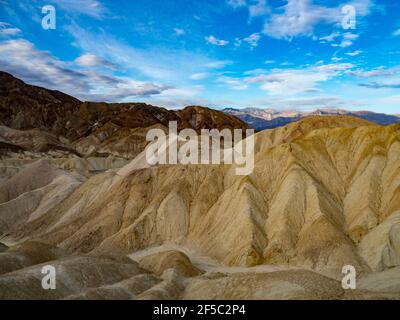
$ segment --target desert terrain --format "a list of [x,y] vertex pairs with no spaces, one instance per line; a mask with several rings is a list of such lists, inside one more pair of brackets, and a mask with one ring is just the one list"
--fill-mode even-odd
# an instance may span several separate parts
[[[248,177],[235,175],[235,164],[205,165],[159,165],[143,167],[137,160],[142,158],[146,145],[146,133],[151,127],[166,130],[169,121],[177,121],[179,129],[247,129],[250,125],[232,115],[196,105],[175,111],[139,103],[112,104],[85,102],[59,92],[29,85],[6,73],[0,73],[0,299],[369,299],[400,299],[400,124],[382,125],[349,115],[310,115],[295,122],[255,133],[254,170]],[[42,267],[51,264],[57,271],[57,290],[44,290],[41,285]],[[342,267],[353,265],[357,272],[357,288],[351,291],[342,287]]]

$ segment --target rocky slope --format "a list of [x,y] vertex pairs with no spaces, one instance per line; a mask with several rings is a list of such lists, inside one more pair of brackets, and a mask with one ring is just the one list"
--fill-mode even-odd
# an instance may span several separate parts
[[0,71],[0,124],[15,129],[30,129],[35,128],[48,131],[55,131],[59,130],[60,124],[60,120],[64,117],[71,114],[76,111],[79,100],[58,91],[49,90],[44,88],[28,85],[22,81],[5,72]]
[[[123,158],[132,158],[142,151],[147,144],[145,137],[148,130],[153,127],[167,128],[169,121],[177,121],[179,130],[190,128],[200,131],[201,129],[248,128],[247,124],[235,117],[218,111],[198,106],[189,106],[182,110],[175,111],[140,103],[105,103],[83,102],[60,92],[29,85],[7,73],[0,71],[0,150],[26,150],[30,151],[47,150],[66,150],[72,153],[95,157],[105,157],[110,155]],[[29,140],[31,143],[23,143],[22,140]]]
[[[188,256],[181,251],[171,250],[146,256],[139,260],[131,259],[125,256],[116,254],[88,255],[71,255],[59,248],[38,242],[27,242],[10,248],[0,254],[0,299],[61,299],[98,300],[155,299],[159,300],[172,299],[193,299],[197,300],[220,299],[395,299],[399,297],[399,281],[392,281],[387,285],[390,276],[396,276],[399,270],[392,270],[390,275],[384,273],[362,277],[359,281],[360,289],[348,291],[342,288],[340,282],[314,272],[302,269],[292,270],[244,270],[238,271],[227,268],[222,272],[217,272],[207,269],[198,274],[197,268]],[[51,265],[56,269],[56,290],[43,290],[41,285],[43,276],[42,268]],[[154,264],[157,269],[155,273]]]
[[[400,299],[400,125],[381,126],[359,118],[347,116],[314,116],[271,130],[255,134],[254,171],[248,176],[235,175],[236,165],[143,165],[146,129],[155,128],[166,129],[169,120],[177,120],[180,129],[225,128],[247,128],[246,124],[235,118],[203,107],[190,107],[176,112],[141,104],[121,104],[83,103],[60,93],[26,85],[15,78],[9,86],[2,83],[1,103],[21,98],[21,107],[14,108],[1,104],[0,151],[0,299],[307,299]],[[57,269],[57,291],[41,289],[41,268],[49,263]],[[353,265],[357,271],[357,290],[343,290],[341,283],[343,265]],[[33,110],[47,114],[44,118]]]
[[[334,117],[320,117],[316,116],[272,130],[260,132],[255,137],[255,168],[250,176],[236,176],[233,165],[165,165],[143,168],[128,164],[126,169],[98,174],[87,179],[77,178],[65,178],[61,188],[55,181],[64,175],[57,169],[47,169],[54,173],[46,179],[32,183],[25,182],[29,175],[22,172],[2,183],[4,198],[0,207],[1,235],[10,241],[37,240],[55,245],[70,253],[99,256],[112,252],[124,255],[158,246],[172,244],[201,256],[206,256],[220,266],[223,275],[216,275],[202,263],[188,268],[188,260],[167,251],[158,257],[136,258],[154,277],[160,277],[163,268],[170,268],[175,263],[180,276],[169,274],[176,283],[163,284],[142,295],[143,298],[345,298],[400,297],[399,279],[400,255],[400,125],[380,126],[361,119],[344,116]],[[352,294],[341,290],[342,267],[349,264],[355,266],[363,289]],[[281,272],[261,271],[262,275],[251,272],[258,266],[277,266]],[[50,192],[59,200],[50,203],[46,196]],[[44,164],[37,164],[30,172],[40,171]],[[230,275],[229,268],[238,268],[243,271]],[[79,291],[79,297],[99,297],[98,293],[89,296]],[[219,292],[219,287],[230,287],[229,291]],[[36,205],[32,206],[32,193],[36,198]],[[48,190],[41,195],[37,195],[44,188]],[[245,289],[238,289],[245,282]]]
[[197,106],[188,107],[182,110],[173,111],[141,103],[127,103],[115,104],[83,102],[60,92],[29,85],[7,73],[0,71],[0,182],[9,178],[28,165],[42,159],[47,159],[55,166],[87,177],[114,168],[121,168],[144,150],[147,144],[146,136],[149,129],[158,128],[167,131],[169,121],[177,121],[179,130],[190,128],[199,131],[203,129],[248,128],[247,124],[234,117],[215,110]]

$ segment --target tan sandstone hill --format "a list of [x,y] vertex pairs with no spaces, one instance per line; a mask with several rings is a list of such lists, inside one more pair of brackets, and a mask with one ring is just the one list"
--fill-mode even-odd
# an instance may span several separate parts
[[[214,273],[203,264],[193,266],[207,274],[188,278],[176,271],[182,264],[188,271],[188,261],[175,255],[164,261],[168,253],[152,257],[140,261],[159,277],[163,265],[171,266],[175,271],[167,272],[163,281],[137,297],[146,299],[161,298],[314,298],[341,299],[350,298],[393,297],[399,282],[390,283],[387,279],[398,278],[400,262],[400,125],[384,127],[350,117],[311,117],[284,127],[255,134],[255,169],[249,176],[236,176],[234,165],[166,165],[127,171],[122,175],[113,170],[91,177],[79,185],[66,197],[38,215],[32,216],[32,211],[26,210],[23,216],[31,219],[29,224],[8,225],[2,234],[15,241],[34,239],[56,245],[71,253],[98,255],[110,253],[127,254],[157,246],[172,244],[199,255],[208,257],[221,266],[221,273]],[[354,266],[363,280],[363,291],[358,291],[353,295],[341,289],[342,267],[349,264]],[[252,272],[253,268],[273,265],[283,272],[262,271],[262,276]],[[22,197],[14,199],[17,195],[3,199],[3,206]],[[243,268],[249,272],[226,273],[232,268]],[[85,293],[86,298],[100,296],[99,292]],[[230,294],[218,291],[219,287],[228,287]],[[35,191],[41,185],[32,185]],[[0,219],[5,211],[0,209]]]

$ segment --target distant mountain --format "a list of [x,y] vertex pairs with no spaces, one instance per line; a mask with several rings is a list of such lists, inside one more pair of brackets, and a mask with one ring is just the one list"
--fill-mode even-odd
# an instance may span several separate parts
[[364,119],[383,125],[388,125],[396,123],[400,123],[400,115],[390,115],[381,113],[377,113],[366,111],[361,111],[357,112],[354,112],[350,114]]
[[368,111],[350,111],[339,109],[320,109],[310,112],[302,112],[291,110],[279,112],[278,110],[270,109],[246,108],[242,109],[226,108],[221,111],[234,116],[235,116],[248,123],[253,128],[258,131],[279,127],[299,120],[305,117],[318,115],[321,116],[330,116],[345,115],[352,116],[373,122],[382,125],[388,125],[398,123],[400,123],[400,115],[391,115],[380,113],[376,113]]

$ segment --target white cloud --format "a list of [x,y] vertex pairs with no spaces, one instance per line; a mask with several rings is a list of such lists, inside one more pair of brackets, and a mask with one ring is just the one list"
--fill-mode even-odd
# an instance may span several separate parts
[[276,95],[294,95],[302,93],[306,93],[319,91],[317,85],[343,73],[353,67],[353,65],[349,63],[344,63],[340,64],[333,64],[321,65],[300,69],[273,69],[270,73],[257,75],[253,77],[248,77],[243,80],[247,83],[257,83],[261,85],[261,89],[267,91],[271,94]]
[[235,40],[234,45],[237,47],[241,46],[243,42],[245,42],[250,45],[250,46],[252,49],[258,46],[258,43],[261,37],[259,33],[254,33],[250,35],[249,36],[242,39],[238,38],[235,38]]
[[181,36],[186,34],[185,30],[178,28],[174,28],[174,31],[177,36]]
[[189,105],[194,105],[213,106],[212,102],[199,96],[203,90],[203,86],[189,86],[185,87],[177,88],[172,88],[164,91],[158,95],[147,98],[139,99],[151,104],[163,107],[170,108],[182,108]]
[[274,60],[267,60],[263,62],[266,64],[273,64],[277,62]]
[[222,76],[218,78],[217,79],[216,81],[220,83],[223,83],[230,86],[231,89],[238,90],[244,90],[248,89],[248,85],[240,79],[232,77]]
[[350,46],[354,43],[352,41],[348,40],[344,40],[339,44],[332,44],[332,46],[337,47],[345,48]]
[[98,19],[102,18],[106,10],[104,6],[102,5],[100,1],[94,0],[48,0],[52,3],[55,3],[60,9],[68,12],[72,14],[80,14],[89,16]]
[[323,42],[331,42],[335,40],[336,38],[340,36],[340,33],[338,32],[334,32],[327,36],[321,37],[318,39]]
[[322,22],[333,24],[338,23],[341,19],[339,8],[329,8],[315,5],[309,0],[288,0],[287,4],[283,8],[283,13],[273,14],[267,21],[264,27],[264,32],[271,37],[281,39],[290,39],[297,36],[312,36],[316,25]]
[[206,68],[215,69],[221,69],[229,65],[232,65],[233,63],[233,61],[229,60],[216,60],[218,61],[213,61],[209,62],[204,65]]
[[300,93],[311,92],[317,91],[315,88],[316,84],[319,82],[325,81],[329,79],[326,74],[322,73],[308,72],[306,73],[302,71],[296,70],[289,70],[283,71],[274,73],[274,74],[255,77],[247,80],[256,83],[261,83],[261,89],[267,91],[271,94],[276,95],[292,95]]
[[318,84],[329,80],[334,77],[339,75],[353,65],[350,64],[334,64],[330,65],[315,66],[303,69],[274,69],[270,71],[262,69],[248,71],[245,74],[250,76],[242,78],[228,77],[224,76],[217,79],[217,82],[223,83],[229,85],[231,89],[240,90],[248,89],[250,84],[256,84],[260,85],[260,89],[266,91],[271,95],[282,96],[295,95],[305,93],[314,93],[320,91],[317,87]]
[[86,53],[77,58],[75,61],[78,65],[86,67],[94,67],[98,66],[105,67],[112,69],[117,69],[118,67],[113,63],[107,60],[90,53]]
[[205,38],[207,43],[218,46],[225,46],[229,44],[229,41],[223,40],[221,39],[217,39],[215,36],[211,35]]
[[249,36],[243,39],[243,41],[247,42],[251,47],[257,47],[260,39],[261,38],[259,33],[254,33]]
[[246,0],[227,0],[227,4],[236,9],[237,8],[246,6]]
[[266,69],[260,68],[256,68],[258,69],[255,69],[244,72],[244,75],[258,75],[268,73],[268,70]]
[[267,1],[265,0],[226,0],[227,4],[235,9],[246,7],[248,10],[250,18],[256,17],[263,16],[270,12],[270,11],[267,5]]
[[[337,7],[325,7],[320,5],[316,5],[310,0],[287,0],[287,4],[283,6],[280,13],[275,13],[267,18],[264,28],[264,33],[274,38],[281,39],[291,39],[298,36],[315,37],[314,32],[316,26],[322,23],[326,24],[339,26],[343,17],[341,10],[341,6]],[[369,14],[370,7],[372,6],[372,0],[354,0],[346,4],[349,4],[355,6],[357,13],[357,17],[361,17]],[[331,36],[323,37],[325,41],[331,41]]]
[[337,72],[349,70],[353,68],[354,66],[353,64],[349,63],[339,63],[335,64],[328,64],[320,66],[315,67],[316,70],[321,71]]
[[400,36],[400,29],[398,29],[396,30],[391,34],[394,36]]
[[256,17],[266,15],[268,12],[269,14],[269,9],[267,6],[266,0],[256,0],[256,3],[249,6],[249,13],[250,17]]
[[77,70],[67,68],[70,64],[58,59],[47,52],[38,50],[31,42],[22,39],[0,42],[0,69],[8,72],[32,84],[43,86],[47,88],[60,90],[84,100],[95,100],[118,101],[126,97],[156,95],[168,89],[170,87],[162,84],[138,81],[125,77],[116,77],[111,75],[103,74],[93,71]]
[[393,95],[385,97],[384,97],[377,100],[381,103],[380,104],[384,105],[386,104],[393,105],[397,108],[400,103],[400,95]]
[[193,80],[201,80],[207,77],[208,74],[206,73],[194,73],[196,74],[192,74],[189,78]]
[[357,15],[358,16],[362,17],[367,15],[370,14],[371,10],[371,9],[374,5],[373,0],[353,0],[347,3],[347,4],[355,7]]
[[357,34],[346,32],[346,33],[341,34],[342,38],[340,43],[337,43],[331,44],[331,46],[345,48],[350,46],[354,44],[352,43],[360,36]]
[[12,26],[8,23],[4,22],[0,22],[0,36],[13,36],[18,34],[21,33],[21,30]]
[[361,50],[357,50],[355,51],[346,53],[346,55],[351,56],[356,56],[361,54],[364,52]]
[[358,107],[366,104],[355,101],[350,100],[346,100],[340,97],[327,95],[317,95],[319,96],[307,97],[300,97],[278,98],[272,98],[260,99],[251,101],[251,105],[258,107],[265,108],[265,106],[278,110],[288,110],[293,111],[297,110],[302,111],[312,111],[316,109],[325,108],[347,108],[356,106]]
[[349,71],[348,74],[353,75],[360,78],[364,78],[383,77],[389,77],[398,75],[400,71],[400,67],[396,67],[388,69],[382,66],[377,68],[370,70],[364,70],[360,69],[353,71]]
[[243,41],[239,38],[235,38],[234,46],[239,47],[241,46],[242,42]]
[[148,78],[152,81],[159,81],[166,83],[178,85],[182,85],[183,79],[187,79],[190,74],[205,72],[208,68],[222,68],[229,63],[225,61],[214,60],[203,54],[181,50],[165,49],[158,47],[142,49],[133,47],[128,44],[117,39],[111,35],[104,33],[93,33],[81,28],[76,25],[71,25],[67,29],[74,38],[74,43],[80,50],[94,54],[123,67],[126,72],[142,78]]
[[360,36],[357,34],[355,34],[347,32],[343,34],[343,38],[347,40],[352,40],[352,41],[357,39]]

